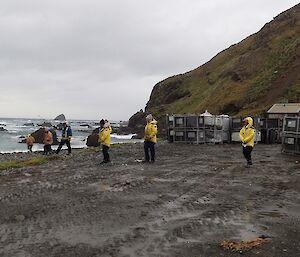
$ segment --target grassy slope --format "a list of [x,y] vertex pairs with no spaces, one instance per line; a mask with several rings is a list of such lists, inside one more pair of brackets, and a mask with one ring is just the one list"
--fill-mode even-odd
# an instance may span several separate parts
[[[300,6],[298,5],[275,18],[272,22],[266,24],[262,30],[239,43],[221,52],[210,61],[204,65],[194,70],[187,73],[169,78],[157,84],[153,90],[146,109],[158,116],[162,116],[166,113],[189,113],[202,112],[207,109],[213,113],[228,113],[232,115],[259,114],[265,111],[273,104],[279,101],[289,101],[291,102],[300,101],[300,91],[299,74],[300,38]],[[175,99],[170,98],[171,93],[180,96]]]

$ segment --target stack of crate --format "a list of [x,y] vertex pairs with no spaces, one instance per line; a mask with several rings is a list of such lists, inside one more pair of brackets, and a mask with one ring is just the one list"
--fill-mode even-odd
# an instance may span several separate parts
[[282,141],[282,126],[283,122],[282,119],[278,118],[262,118],[264,119],[260,119],[261,135],[261,142],[263,143],[270,144],[281,143]]
[[218,143],[229,142],[229,117],[225,115],[221,116],[205,115],[199,115],[194,114],[190,115],[167,115],[168,133],[168,138],[169,142],[173,142],[196,143]]
[[300,152],[300,117],[285,117],[284,120],[283,125],[282,144],[282,151],[284,152],[291,153],[295,153],[299,154]]

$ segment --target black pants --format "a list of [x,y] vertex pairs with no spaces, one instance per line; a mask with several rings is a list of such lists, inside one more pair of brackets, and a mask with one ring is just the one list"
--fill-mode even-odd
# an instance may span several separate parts
[[149,162],[150,158],[149,153],[149,151],[150,149],[151,161],[155,161],[155,143],[150,141],[144,141],[144,147],[145,157],[145,161]]
[[251,146],[245,146],[247,147],[243,147],[243,152],[244,156],[247,161],[247,164],[252,165],[251,154],[251,153],[253,149],[253,147]]
[[103,162],[110,162],[110,157],[108,152],[109,148],[108,146],[104,145],[102,145],[102,149],[103,157],[104,158]]
[[52,152],[52,150],[51,145],[44,145],[44,150],[43,155],[47,155],[47,154]]
[[56,151],[57,155],[59,153],[63,145],[66,144],[68,148],[68,152],[70,155],[71,151],[71,147],[70,142],[69,140],[63,140],[63,138],[60,142],[59,146]]
[[27,147],[30,152],[32,152],[32,149],[33,145],[28,145]]

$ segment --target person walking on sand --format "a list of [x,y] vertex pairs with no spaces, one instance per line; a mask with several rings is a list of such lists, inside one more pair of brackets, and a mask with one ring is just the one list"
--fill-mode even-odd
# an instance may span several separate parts
[[246,117],[248,118],[244,118],[243,122],[243,126],[239,133],[240,139],[242,143],[243,149],[243,154],[247,162],[246,167],[250,167],[252,164],[251,153],[253,149],[254,145],[255,137],[255,129],[253,126],[253,119],[250,117]]
[[[150,162],[148,161],[154,162],[155,160],[155,145],[157,141],[157,135],[156,137],[157,131],[157,121],[153,118],[151,114],[150,114],[146,116],[146,121],[147,123],[145,127],[144,144],[144,148],[145,158],[144,162]],[[149,155],[149,149],[150,151],[150,157]]]
[[30,134],[28,134],[26,138],[27,150],[28,148],[29,152],[33,152],[32,151],[33,144],[35,141],[34,137]]
[[51,132],[48,128],[45,128],[44,131],[43,144],[44,142],[44,150],[43,155],[47,155],[47,154],[52,152],[52,150],[51,146],[53,143],[53,136]]
[[65,121],[63,122],[62,123],[63,127],[62,132],[62,137],[59,145],[56,151],[56,153],[57,155],[60,151],[63,145],[66,144],[68,148],[68,155],[72,154],[71,153],[71,144],[72,130],[70,126],[68,125],[66,121]]
[[109,163],[110,161],[110,157],[108,152],[110,147],[110,140],[111,142],[110,135],[112,130],[108,121],[105,122],[103,119],[100,122],[100,128],[98,138],[98,142],[102,145],[103,161],[102,160],[101,164]]

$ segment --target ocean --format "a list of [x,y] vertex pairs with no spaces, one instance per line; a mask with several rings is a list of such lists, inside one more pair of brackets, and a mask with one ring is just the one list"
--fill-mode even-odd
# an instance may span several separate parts
[[[19,142],[27,135],[39,129],[44,122],[49,122],[53,125],[57,125],[59,122],[54,120],[34,119],[8,118],[0,118],[0,153],[25,152],[27,151],[27,145]],[[74,120],[70,120],[67,122],[71,125],[73,134],[71,144],[72,148],[86,148],[86,141],[87,137],[91,134],[92,130],[98,127],[99,121]],[[133,134],[127,135],[123,135],[111,134],[111,143],[133,143],[141,140],[132,139]],[[39,151],[43,150],[43,144],[34,144],[33,151]],[[60,141],[61,131],[57,130],[58,138]],[[56,150],[57,146],[54,146],[52,148]],[[65,145],[62,149],[67,149]],[[85,126],[87,123],[90,127]]]

